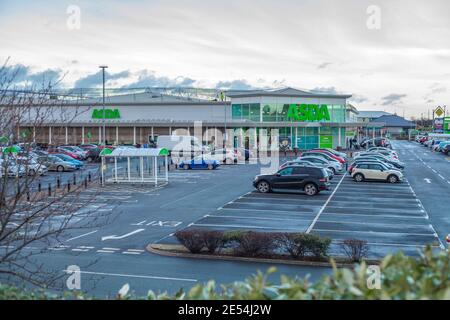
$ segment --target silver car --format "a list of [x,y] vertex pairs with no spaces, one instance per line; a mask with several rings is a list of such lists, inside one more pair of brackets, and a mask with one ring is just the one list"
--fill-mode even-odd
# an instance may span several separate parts
[[39,157],[37,160],[38,163],[44,165],[50,171],[55,171],[59,172],[68,171],[72,171],[76,170],[76,166],[71,163],[64,161],[61,159],[55,156],[49,155],[50,156]]

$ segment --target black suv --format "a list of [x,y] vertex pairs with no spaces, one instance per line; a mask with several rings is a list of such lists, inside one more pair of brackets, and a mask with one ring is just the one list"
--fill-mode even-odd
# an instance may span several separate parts
[[450,144],[446,145],[442,151],[444,153],[447,155],[449,155],[450,153]]
[[308,196],[313,196],[324,190],[328,190],[330,186],[328,174],[325,169],[314,167],[293,166],[289,166],[280,170],[276,173],[272,175],[260,175],[256,176],[253,182],[254,187],[261,193],[265,193],[277,190],[299,190],[304,191]]

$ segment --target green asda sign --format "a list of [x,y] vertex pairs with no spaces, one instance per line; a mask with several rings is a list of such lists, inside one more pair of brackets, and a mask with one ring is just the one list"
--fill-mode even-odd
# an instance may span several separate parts
[[104,109],[106,110],[100,109],[94,109],[92,113],[92,119],[119,119],[121,118],[119,109]]
[[295,121],[330,121],[330,116],[327,105],[305,104],[290,104],[287,116],[291,119]]
[[450,117],[445,117],[444,120],[444,127],[443,125],[444,133],[446,134],[450,134]]

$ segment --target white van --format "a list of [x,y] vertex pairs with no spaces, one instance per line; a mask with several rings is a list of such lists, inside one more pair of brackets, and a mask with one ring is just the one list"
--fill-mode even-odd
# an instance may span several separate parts
[[157,139],[157,147],[161,148],[165,148],[172,152],[172,151],[183,152],[200,152],[205,151],[205,148],[197,137],[193,136],[181,135],[160,135]]

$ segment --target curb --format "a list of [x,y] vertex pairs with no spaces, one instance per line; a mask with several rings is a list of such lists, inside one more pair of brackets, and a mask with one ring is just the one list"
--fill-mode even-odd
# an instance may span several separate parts
[[[197,259],[212,260],[227,261],[250,262],[256,263],[279,264],[303,266],[320,267],[332,267],[331,262],[324,262],[302,261],[282,259],[260,258],[254,258],[223,255],[194,254],[187,251],[183,246],[179,245],[150,244],[146,246],[146,250],[151,253],[163,256],[171,257],[186,258]],[[341,263],[335,262],[336,267],[341,268],[354,268],[354,263]],[[374,263],[376,261],[370,261]]]

